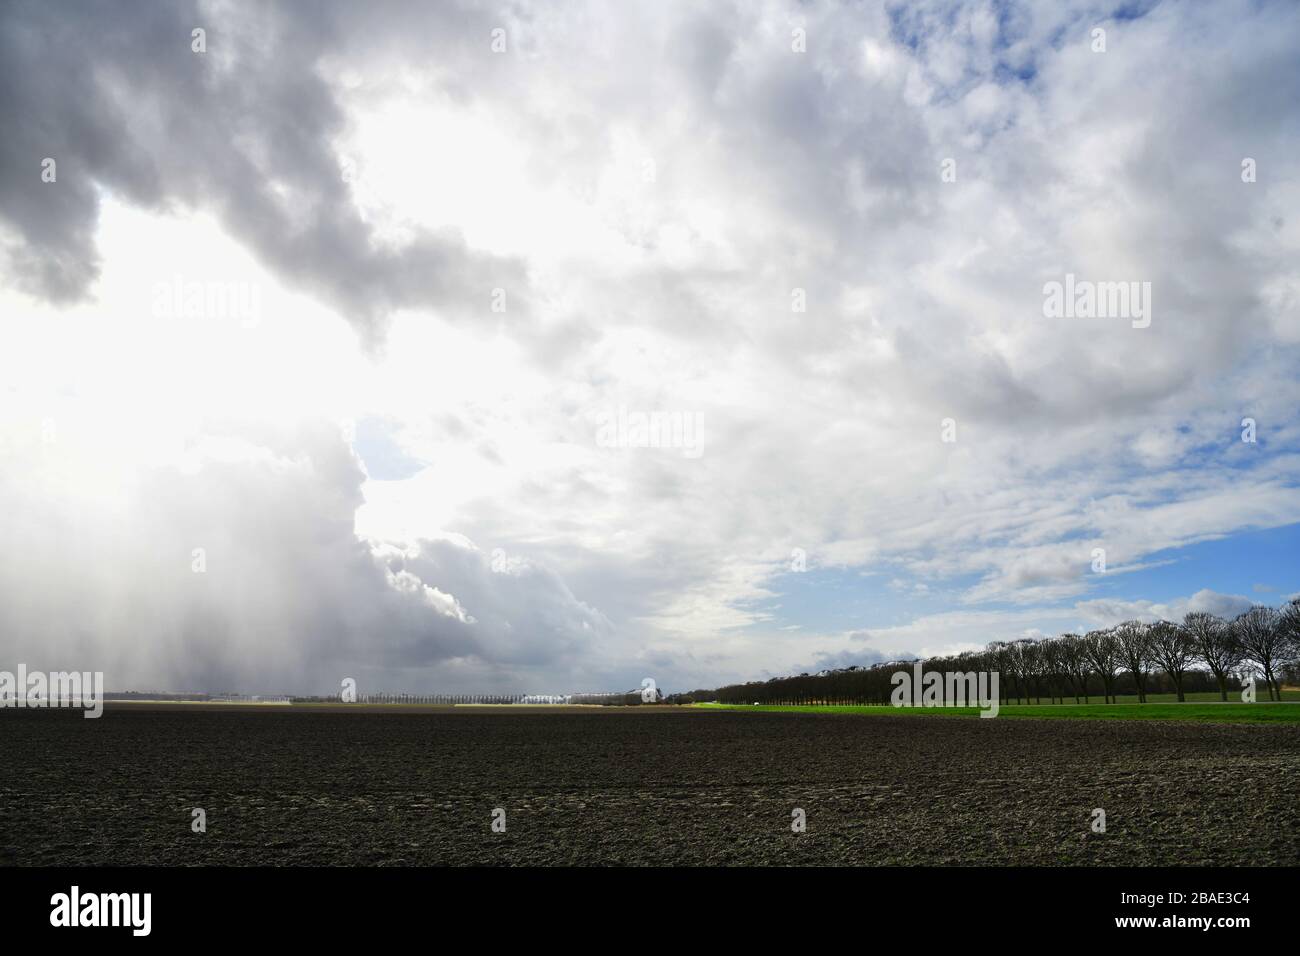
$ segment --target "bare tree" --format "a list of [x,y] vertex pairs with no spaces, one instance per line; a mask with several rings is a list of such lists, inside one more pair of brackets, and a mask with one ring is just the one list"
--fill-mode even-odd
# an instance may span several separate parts
[[1119,654],[1124,667],[1132,673],[1136,684],[1140,703],[1146,703],[1146,675],[1152,661],[1152,645],[1149,626],[1141,622],[1132,619],[1116,626],[1115,633],[1119,646]]
[[1300,667],[1300,596],[1293,599],[1281,609],[1281,620],[1280,624],[1283,634],[1284,643],[1283,664],[1284,669],[1293,671]]
[[1008,648],[1008,659],[1011,672],[1015,679],[1016,687],[1017,702],[1021,701],[1022,694],[1026,704],[1031,703],[1030,698],[1029,678],[1032,665],[1030,656],[1033,652],[1027,650],[1027,646],[1033,643],[1027,639],[1018,639],[1009,643]]
[[1010,691],[1010,680],[1014,667],[1012,660],[1012,652],[1008,644],[1003,641],[993,641],[988,646],[988,651],[993,669],[999,673],[1000,694],[1002,698],[1002,703],[1009,703]]
[[1097,671],[1103,683],[1106,702],[1114,702],[1113,688],[1116,676],[1122,665],[1119,650],[1119,643],[1113,630],[1095,630],[1087,633],[1084,638],[1088,659],[1093,669]]
[[1256,605],[1238,616],[1232,623],[1231,627],[1244,659],[1254,665],[1262,672],[1269,690],[1271,700],[1281,700],[1280,687],[1275,676],[1275,669],[1287,658],[1289,643],[1283,613],[1271,607]]
[[1081,691],[1085,702],[1089,702],[1088,693],[1088,679],[1090,672],[1090,665],[1085,641],[1080,635],[1073,633],[1066,633],[1058,639],[1064,670],[1073,690],[1076,704],[1078,704]]
[[1048,667],[1045,654],[1045,647],[1040,639],[1025,638],[1021,640],[1023,644],[1022,659],[1026,672],[1026,678],[1032,687],[1035,703],[1040,704],[1043,687],[1048,673]]
[[1189,633],[1183,628],[1171,622],[1162,620],[1151,625],[1149,629],[1152,657],[1169,676],[1175,687],[1178,701],[1185,701],[1183,682],[1184,675],[1196,656],[1195,648]]
[[1197,656],[1206,663],[1217,681],[1220,691],[1221,700],[1227,701],[1227,679],[1242,663],[1242,653],[1233,631],[1223,619],[1207,612],[1191,612],[1185,616],[1182,627],[1189,635]]
[[1064,650],[1058,638],[1046,638],[1039,642],[1040,651],[1042,656],[1052,702],[1056,703],[1058,696],[1063,704],[1064,697],[1063,680],[1066,673],[1066,665],[1064,657]]
[[[1026,680],[1032,683],[1033,690],[1037,703],[1041,705],[1041,683],[1046,671],[1043,649],[1040,643],[1029,638],[1024,638],[1014,642],[1019,648],[1021,668]],[[1028,703],[1028,690],[1025,697]]]

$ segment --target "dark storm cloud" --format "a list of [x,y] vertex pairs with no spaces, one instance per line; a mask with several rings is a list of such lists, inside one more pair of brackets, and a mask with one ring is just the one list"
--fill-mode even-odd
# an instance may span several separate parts
[[[349,56],[376,53],[380,41],[353,5],[218,8],[191,2],[148,4],[111,2],[65,4],[7,3],[0,17],[0,219],[11,234],[6,243],[13,281],[56,302],[85,298],[98,272],[99,254],[94,241],[101,190],[150,209],[208,208],[267,265],[291,282],[328,299],[366,334],[374,336],[387,312],[400,307],[439,307],[453,313],[486,301],[492,287],[524,285],[520,264],[471,252],[457,232],[421,232],[401,246],[380,245],[354,206],[332,143],[345,131],[344,117],[333,93],[331,72],[347,67]],[[456,36],[472,32],[485,52],[489,26],[445,4],[410,21],[413,35],[427,37],[441,18]],[[41,163],[47,156],[57,162],[57,183],[41,182]],[[191,50],[191,30],[206,29],[207,53]],[[464,58],[469,52],[435,45],[432,52]]]
[[46,486],[66,480],[9,467],[0,470],[0,498],[7,506],[0,565],[6,600],[0,603],[0,625],[6,659],[48,669],[102,669],[113,689],[247,690],[251,692],[338,692],[343,677],[358,678],[363,692],[461,685],[468,669],[470,686],[517,689],[547,670],[564,673],[611,634],[605,616],[577,599],[554,573],[518,564],[494,567],[492,557],[459,538],[382,544],[359,540],[352,525],[364,477],[356,459],[329,426],[303,426],[293,432],[251,424],[211,429],[241,453],[211,456],[200,447],[192,467],[152,469],[121,493],[113,515],[49,499]]

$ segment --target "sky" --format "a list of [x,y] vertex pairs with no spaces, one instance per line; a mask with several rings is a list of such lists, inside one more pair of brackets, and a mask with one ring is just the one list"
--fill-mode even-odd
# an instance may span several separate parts
[[1300,5],[1277,3],[377,3],[5,3],[0,22],[0,668],[103,670],[113,690],[334,694],[351,677],[361,692],[552,693],[699,688],[817,668],[952,652],[1007,639],[1283,602],[1300,588]]

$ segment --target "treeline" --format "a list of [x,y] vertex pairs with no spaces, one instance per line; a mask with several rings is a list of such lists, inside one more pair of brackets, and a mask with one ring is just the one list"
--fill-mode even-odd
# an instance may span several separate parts
[[[507,695],[477,694],[438,694],[422,695],[399,693],[381,693],[358,695],[357,702],[365,704],[425,704],[444,705],[467,704],[519,704],[526,705],[549,704],[594,704],[612,706],[628,706],[652,703],[663,703],[665,699],[661,691],[654,690],[654,700],[646,700],[642,689],[618,693],[596,693],[565,695],[537,695],[529,694]],[[340,697],[335,696],[296,696],[289,699],[294,703],[337,703]]]
[[645,704],[661,703],[665,701],[662,692],[656,689],[654,693],[654,700],[646,700],[642,690],[636,690],[619,693],[601,693],[575,694],[570,697],[570,702],[574,704],[580,704],[610,706],[635,706]]
[[[1174,693],[1181,702],[1187,693],[1217,690],[1222,700],[1240,685],[1239,677],[1260,677],[1270,700],[1279,700],[1283,673],[1294,674],[1300,655],[1300,602],[1297,598],[1281,609],[1257,605],[1229,621],[1205,612],[1188,613],[1181,623],[1127,621],[1110,628],[1049,638],[994,641],[983,650],[921,660],[922,672],[998,672],[1001,703],[1062,702],[1068,697],[1079,703],[1090,703],[1094,696],[1112,703],[1120,693],[1136,694],[1143,703],[1151,693]],[[830,705],[888,704],[895,686],[891,676],[902,669],[911,672],[917,661],[898,660],[865,667],[852,667],[689,692],[668,697],[674,703],[713,701],[731,704]]]

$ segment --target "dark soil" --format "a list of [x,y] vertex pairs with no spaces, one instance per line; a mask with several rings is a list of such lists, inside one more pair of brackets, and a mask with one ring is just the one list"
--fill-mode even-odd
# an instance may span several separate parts
[[[112,708],[96,721],[68,711],[0,710],[0,864],[198,864],[810,864],[1247,865],[1300,863],[1300,726],[1108,721],[939,719],[915,717],[707,712],[668,708],[537,712],[342,713],[268,708],[264,711]],[[192,808],[206,809],[207,833],[191,832]],[[1094,807],[1106,810],[1106,833],[1091,832]],[[506,811],[506,833],[491,832],[492,810]],[[793,809],[806,811],[807,832],[791,832]]]

